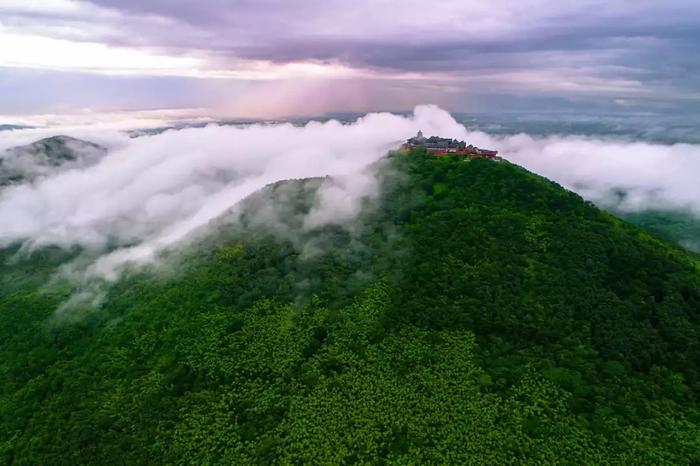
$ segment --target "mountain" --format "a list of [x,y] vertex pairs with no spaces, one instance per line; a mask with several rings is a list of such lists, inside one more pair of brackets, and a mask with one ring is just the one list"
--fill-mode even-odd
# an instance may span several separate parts
[[106,154],[106,149],[94,143],[66,136],[55,136],[48,138],[42,139],[27,145],[10,148],[0,155],[0,186],[33,180],[38,177],[52,174],[64,169],[81,168],[97,162],[100,158]]
[[700,274],[697,260],[681,248],[606,213],[559,186],[510,163],[431,156],[419,151],[392,155],[375,168],[384,174],[379,197],[368,200],[354,222],[312,227],[305,221],[327,179],[292,180],[271,185],[244,201],[191,245],[166,254],[157,268],[130,271],[106,291],[97,309],[54,310],[70,296],[83,291],[67,280],[50,280],[56,270],[82,252],[49,248],[19,255],[19,244],[0,253],[4,264],[0,284],[0,456],[7,464],[246,464],[250,463],[579,464],[697,464],[700,460]]

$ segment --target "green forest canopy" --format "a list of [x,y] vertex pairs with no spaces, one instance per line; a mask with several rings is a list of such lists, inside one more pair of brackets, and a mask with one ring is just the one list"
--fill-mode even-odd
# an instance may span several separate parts
[[[147,271],[133,271],[111,287],[98,310],[85,310],[75,319],[58,319],[54,309],[75,291],[70,283],[45,284],[58,267],[81,252],[48,247],[17,261],[17,247],[4,250],[0,294],[0,464],[241,464],[245,463],[582,464],[698,464],[700,460],[700,278],[697,259],[676,246],[601,211],[571,192],[509,163],[432,156],[416,151],[390,156],[380,167],[386,172],[379,200],[369,203],[350,229],[330,225],[306,231],[300,225],[322,180],[295,180],[270,186],[248,200],[241,223],[220,222],[205,239],[164,261],[177,272],[164,277]],[[285,234],[255,222],[256,205],[280,202]]]

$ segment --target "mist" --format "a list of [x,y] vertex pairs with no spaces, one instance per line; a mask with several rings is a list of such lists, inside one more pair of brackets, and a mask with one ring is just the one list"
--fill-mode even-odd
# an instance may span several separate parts
[[653,209],[686,211],[700,216],[700,184],[697,177],[700,172],[700,145],[682,144],[666,145],[572,136],[535,138],[522,134],[501,139],[491,139],[491,143],[497,145],[509,160],[557,182],[604,208],[630,212]]
[[304,126],[259,124],[243,127],[211,125],[201,128],[190,128],[127,140],[120,139],[98,163],[84,169],[70,169],[36,181],[6,188],[0,192],[0,247],[22,242],[32,247],[50,244],[65,246],[77,244],[92,250],[104,250],[109,245],[111,252],[100,257],[90,267],[90,271],[107,279],[115,279],[122,264],[152,262],[162,250],[182,241],[243,199],[265,186],[279,180],[329,176],[336,180],[319,190],[318,204],[309,214],[308,227],[336,221],[346,222],[357,213],[360,200],[376,192],[377,177],[366,173],[366,167],[382,157],[420,129],[429,133],[464,138],[467,131],[446,112],[432,106],[420,106],[410,118],[384,113],[369,114],[348,125],[332,120],[324,123],[310,122]]
[[[89,274],[113,281],[126,264],[154,262],[160,252],[189,239],[249,195],[278,180],[331,176],[318,191],[315,206],[304,220],[304,229],[335,222],[351,225],[364,200],[377,194],[380,175],[366,169],[419,130],[429,135],[458,138],[481,147],[496,149],[508,160],[555,181],[606,208],[630,211],[649,209],[684,210],[700,214],[700,187],[696,175],[700,170],[700,146],[688,144],[667,145],[578,136],[491,135],[467,129],[444,110],[429,105],[416,107],[411,116],[374,112],[349,123],[312,121],[300,127],[289,124],[256,124],[243,127],[217,125],[166,131],[160,134],[133,138],[109,128],[101,132],[77,126],[60,128],[60,133],[82,138],[91,133],[109,152],[90,167],[73,168],[0,190],[0,247],[21,243],[26,251],[47,244],[66,246],[79,245],[98,254],[86,268]],[[12,131],[12,141],[25,141],[38,130]],[[10,145],[7,140],[0,142],[0,148]],[[42,128],[42,137],[52,130]]]

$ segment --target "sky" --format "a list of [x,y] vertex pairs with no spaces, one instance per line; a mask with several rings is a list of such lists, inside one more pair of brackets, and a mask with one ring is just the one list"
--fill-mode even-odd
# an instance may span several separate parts
[[451,111],[552,110],[593,109],[627,112],[651,111],[684,112],[700,110],[700,3],[696,0],[489,0],[449,0],[428,2],[413,0],[196,0],[0,0],[0,115],[18,115],[165,109],[195,109],[200,113],[237,117],[275,117],[289,115],[315,115],[336,111],[410,110],[417,104],[432,103]]

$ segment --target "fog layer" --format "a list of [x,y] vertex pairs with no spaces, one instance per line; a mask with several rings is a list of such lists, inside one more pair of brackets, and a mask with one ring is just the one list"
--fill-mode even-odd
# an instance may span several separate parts
[[346,221],[356,213],[357,200],[376,191],[376,179],[361,171],[421,129],[427,133],[464,138],[467,131],[446,112],[432,106],[420,106],[409,118],[386,113],[370,114],[348,125],[331,120],[325,123],[311,122],[301,127],[288,124],[239,127],[210,125],[204,128],[192,128],[132,139],[125,145],[123,140],[96,164],[84,169],[71,169],[35,182],[6,188],[0,192],[0,247],[21,241],[36,245],[50,244],[69,245],[77,244],[93,249],[120,246],[93,264],[94,271],[110,278],[121,263],[152,260],[159,251],[181,240],[249,195],[270,183],[282,180],[330,175],[341,180],[321,190],[317,208],[310,213],[307,225],[312,226],[335,221]]
[[669,208],[700,212],[700,146],[685,144],[669,145],[637,143],[577,136],[535,137],[524,135],[496,136],[467,130],[446,112],[434,106],[418,106],[410,117],[384,113],[369,114],[347,125],[336,121],[311,122],[303,126],[257,124],[244,127],[211,125],[131,139],[108,134],[99,140],[111,150],[97,163],[85,168],[74,168],[0,190],[0,247],[19,242],[30,246],[47,244],[78,245],[100,251],[109,247],[111,252],[93,263],[92,270],[105,277],[114,278],[121,264],[152,260],[162,250],[182,240],[249,195],[273,181],[330,175],[335,179],[319,190],[319,199],[303,224],[309,229],[330,222],[351,222],[364,196],[371,196],[377,191],[377,175],[362,170],[421,129],[425,134],[458,138],[485,148],[497,149],[507,159],[554,180],[600,204],[626,210]]

